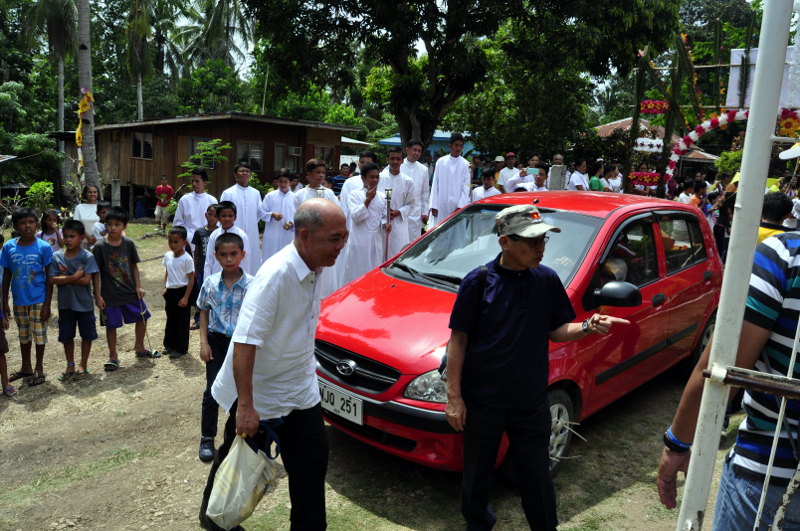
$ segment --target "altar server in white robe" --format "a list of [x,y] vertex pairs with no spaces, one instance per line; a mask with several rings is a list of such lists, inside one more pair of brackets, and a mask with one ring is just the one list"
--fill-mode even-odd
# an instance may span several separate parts
[[368,163],[362,169],[361,173],[363,185],[362,189],[351,192],[348,198],[349,208],[351,216],[347,252],[345,259],[344,283],[348,283],[366,273],[383,262],[384,245],[385,235],[388,230],[391,235],[392,225],[386,222],[386,198],[378,189],[379,179],[379,167],[373,163]]
[[332,201],[339,205],[339,200],[331,189],[322,186],[326,171],[326,163],[319,159],[313,158],[306,161],[306,174],[307,186],[295,193],[295,206],[298,207],[303,202],[309,199],[316,198],[324,198]]
[[430,195],[429,172],[427,167],[418,161],[423,151],[423,147],[422,142],[416,139],[412,139],[407,142],[405,151],[406,157],[400,168],[401,172],[409,176],[413,180],[415,189],[415,204],[409,217],[408,225],[409,241],[415,241],[421,234],[423,226],[427,224],[428,220],[428,216]]
[[409,242],[408,221],[416,203],[416,194],[413,180],[407,175],[403,174],[400,170],[403,159],[401,147],[393,147],[387,151],[387,166],[380,174],[378,190],[386,195],[386,190],[391,189],[392,191],[388,200],[390,205],[389,216],[392,227],[389,237],[387,258],[397,255]]
[[[350,193],[363,188],[363,181],[360,173],[362,168],[369,163],[377,164],[377,157],[373,151],[365,151],[360,153],[359,158],[357,163],[358,167],[357,172],[346,180],[342,187],[339,197],[340,205],[345,215],[348,229],[350,229],[350,217],[348,199]],[[345,259],[336,260],[334,267],[334,275],[337,281],[339,287],[344,284]],[[344,258],[347,253],[348,243],[346,243],[340,254]]]
[[266,194],[262,202],[260,212],[260,219],[265,222],[265,226],[262,243],[262,263],[294,240],[294,214],[296,209],[294,194],[291,190],[291,174],[285,173],[276,178],[277,189]]
[[235,185],[227,189],[221,194],[220,201],[229,201],[235,204],[237,209],[237,215],[235,226],[241,229],[248,237],[245,250],[247,254],[241,264],[244,271],[251,275],[255,275],[261,263],[258,226],[259,216],[259,209],[261,205],[261,195],[259,191],[248,185],[251,177],[251,169],[247,163],[239,163],[234,166]]
[[459,133],[452,133],[450,141],[451,154],[438,158],[436,163],[431,192],[430,205],[431,215],[435,218],[434,225],[439,224],[451,214],[469,203],[470,183],[470,173],[468,161],[460,156],[464,146],[463,136]]
[[213,196],[204,192],[208,179],[207,171],[201,168],[192,170],[191,177],[192,192],[189,194],[185,194],[180,198],[173,222],[173,226],[183,226],[187,232],[187,239],[192,247],[194,253],[194,246],[191,244],[195,231],[206,224],[206,219],[205,215],[209,206],[217,204],[217,199]]
[[[370,163],[377,164],[377,156],[371,151],[364,151],[359,156],[358,163],[358,171],[352,176],[347,179],[343,185],[339,197],[340,205],[349,223],[349,207],[347,198],[348,198],[350,192],[361,189],[363,186],[363,181],[361,177],[361,170],[365,164]],[[336,263],[344,262],[340,260]]]

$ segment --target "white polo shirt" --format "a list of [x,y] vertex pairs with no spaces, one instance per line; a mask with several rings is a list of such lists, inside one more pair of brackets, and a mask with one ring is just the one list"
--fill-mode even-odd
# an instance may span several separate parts
[[254,407],[261,419],[272,419],[285,416],[294,410],[311,408],[320,402],[320,394],[316,376],[316,360],[314,354],[314,339],[319,315],[321,294],[320,275],[325,273],[322,268],[317,272],[308,269],[292,242],[263,263],[249,286],[243,301],[228,353],[212,387],[212,395],[219,404],[229,412],[238,395],[233,374],[233,343],[256,345],[256,351],[252,386]]

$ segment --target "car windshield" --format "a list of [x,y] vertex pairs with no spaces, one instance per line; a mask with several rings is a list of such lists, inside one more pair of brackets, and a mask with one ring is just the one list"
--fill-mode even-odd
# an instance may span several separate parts
[[[497,234],[493,232],[495,225],[495,215],[508,205],[474,205],[461,212],[441,227],[405,251],[389,268],[390,272],[402,271],[401,276],[421,279],[451,287],[457,287],[464,276],[473,269],[494,259],[500,252]],[[554,269],[565,286],[569,283],[581,262],[589,245],[602,223],[601,219],[565,211],[557,211],[541,208],[539,210],[544,222],[563,229],[561,233],[550,232],[542,264]]]

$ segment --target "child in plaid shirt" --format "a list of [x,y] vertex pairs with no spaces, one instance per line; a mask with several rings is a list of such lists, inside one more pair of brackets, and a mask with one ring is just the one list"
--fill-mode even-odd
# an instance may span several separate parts
[[203,395],[201,415],[201,435],[199,458],[203,461],[212,461],[215,456],[214,440],[217,431],[218,415],[218,405],[211,393],[211,387],[225,359],[238,318],[240,308],[248,287],[253,277],[243,271],[240,265],[245,257],[244,240],[238,235],[231,232],[218,235],[214,247],[214,255],[222,268],[221,272],[212,274],[204,280],[197,302],[197,307],[201,310],[200,321],[201,350],[200,357],[206,364],[206,388]]

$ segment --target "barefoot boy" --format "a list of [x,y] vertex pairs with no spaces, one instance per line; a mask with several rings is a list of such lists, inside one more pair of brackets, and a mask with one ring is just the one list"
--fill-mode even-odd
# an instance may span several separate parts
[[[38,226],[36,213],[27,207],[16,210],[12,215],[12,223],[19,237],[9,241],[4,245],[0,254],[0,267],[4,267],[3,284],[3,312],[6,317],[10,314],[8,302],[9,286],[13,294],[14,318],[18,325],[22,366],[20,370],[10,375],[9,382],[24,378],[28,386],[40,385],[45,382],[46,376],[43,369],[43,362],[46,340],[46,323],[50,316],[50,307],[53,288],[47,281],[48,275],[48,267],[52,260],[52,248],[48,242],[35,237]],[[31,362],[31,344],[35,340],[36,364],[34,372]]]
[[225,359],[245,293],[253,277],[243,272],[240,265],[245,256],[243,240],[236,234],[226,233],[217,238],[213,255],[222,267],[222,271],[211,275],[205,279],[196,305],[201,309],[200,322],[201,349],[200,357],[206,364],[206,388],[203,395],[201,414],[201,436],[199,452],[199,458],[206,462],[213,460],[215,455],[214,441],[217,431],[218,405],[211,394],[211,387]]
[[117,348],[117,329],[124,324],[135,323],[135,342],[134,347],[137,357],[153,357],[153,352],[144,348],[144,336],[150,314],[144,302],[145,291],[141,287],[138,266],[140,260],[134,241],[122,235],[128,221],[128,213],[120,208],[112,208],[107,215],[106,220],[107,235],[104,240],[98,241],[92,251],[100,273],[94,276],[94,287],[95,301],[103,316],[109,352],[109,358],[103,368],[108,372],[116,371],[120,364]]
[[[97,337],[91,289],[90,285],[93,278],[99,271],[93,254],[81,247],[85,234],[85,228],[82,222],[74,220],[67,220],[62,230],[65,248],[55,253],[50,268],[49,283],[58,286],[59,330],[58,340],[64,347],[67,366],[59,380],[64,381],[81,379],[89,373],[88,364],[92,343]],[[74,360],[74,341],[77,326],[81,337],[81,357],[77,371]]]

